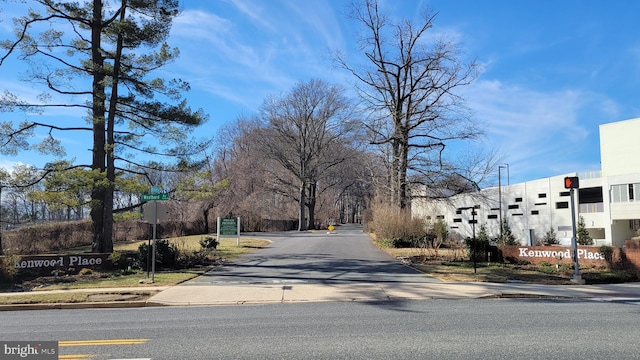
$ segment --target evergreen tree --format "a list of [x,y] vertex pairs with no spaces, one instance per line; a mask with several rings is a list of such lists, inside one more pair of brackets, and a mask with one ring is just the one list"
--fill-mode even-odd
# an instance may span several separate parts
[[64,150],[55,135],[61,132],[88,132],[92,134],[92,163],[72,165],[92,170],[90,213],[93,225],[93,252],[112,252],[114,196],[117,176],[124,171],[134,171],[143,175],[149,168],[164,169],[163,160],[143,165],[134,161],[135,154],[168,160],[176,159],[183,169],[193,155],[201,152],[205,142],[195,142],[186,135],[195,127],[203,123],[207,117],[201,110],[191,111],[182,95],[189,90],[189,84],[179,79],[169,80],[151,77],[153,72],[177,58],[179,51],[166,44],[173,18],[178,15],[179,4],[177,0],[117,0],[104,7],[102,0],[71,1],[34,0],[29,13],[16,20],[16,39],[0,42],[5,52],[0,58],[0,66],[12,53],[21,53],[20,59],[31,65],[25,80],[44,86],[44,93],[35,101],[22,100],[18,95],[5,92],[0,100],[0,111],[22,110],[27,114],[53,108],[71,109],[75,108],[86,109],[88,125],[71,126],[54,121],[42,122],[41,117],[19,123],[8,121],[0,122],[0,152],[14,152],[29,149],[37,128],[46,128],[49,134],[42,142],[33,146],[44,152],[64,156]]
[[586,227],[586,225],[583,217],[581,215],[579,218],[576,231],[577,243],[580,245],[593,245],[593,240],[590,235]]
[[546,244],[552,245],[553,244],[557,244],[559,243],[555,230],[551,226],[548,231],[545,234],[542,240],[543,243]]
[[502,235],[497,237],[496,242],[497,244],[503,246],[508,246],[517,245],[519,244],[515,237],[512,233],[510,226],[507,220],[503,218],[501,226],[502,230]]

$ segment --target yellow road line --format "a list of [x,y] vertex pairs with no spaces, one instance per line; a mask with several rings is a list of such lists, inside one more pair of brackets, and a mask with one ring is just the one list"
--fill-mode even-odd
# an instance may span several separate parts
[[74,354],[72,355],[59,355],[59,360],[89,360],[95,357],[95,355],[83,354]]
[[146,343],[150,339],[111,339],[109,340],[81,340],[59,341],[58,343],[59,347],[76,346],[87,346],[110,345],[137,345]]

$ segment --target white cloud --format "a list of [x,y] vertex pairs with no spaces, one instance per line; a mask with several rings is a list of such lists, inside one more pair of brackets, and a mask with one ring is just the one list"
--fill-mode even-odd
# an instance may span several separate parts
[[585,109],[598,106],[602,111],[615,111],[615,103],[605,97],[576,90],[560,90],[544,92],[490,80],[479,80],[467,89],[464,95],[476,116],[485,126],[489,143],[498,147],[506,157],[506,162],[514,164],[523,171],[541,171],[548,176],[558,173],[586,170],[585,166],[592,169],[597,160],[589,157],[594,149],[583,149],[588,139],[599,130],[592,119],[584,119]]
[[12,172],[16,166],[22,166],[27,165],[19,161],[12,161],[4,159],[0,159],[0,169],[3,169]]

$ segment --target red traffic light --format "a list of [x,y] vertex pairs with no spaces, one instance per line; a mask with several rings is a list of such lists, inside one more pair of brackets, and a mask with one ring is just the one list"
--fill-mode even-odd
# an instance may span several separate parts
[[570,189],[579,188],[579,178],[577,177],[565,177],[564,180],[564,184],[566,189]]

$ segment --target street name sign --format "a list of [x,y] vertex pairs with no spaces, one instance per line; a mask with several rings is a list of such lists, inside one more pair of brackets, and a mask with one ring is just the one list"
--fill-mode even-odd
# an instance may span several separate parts
[[169,200],[169,194],[167,193],[162,193],[160,194],[142,194],[142,201],[152,201],[161,200],[159,201]]

